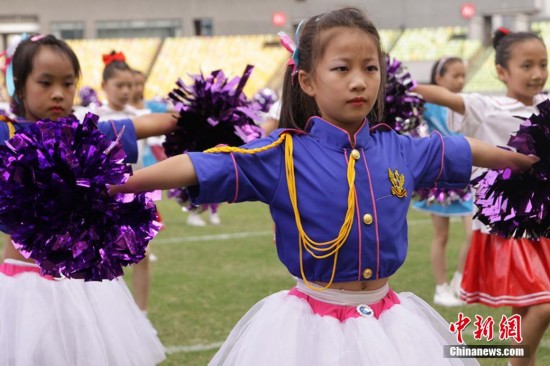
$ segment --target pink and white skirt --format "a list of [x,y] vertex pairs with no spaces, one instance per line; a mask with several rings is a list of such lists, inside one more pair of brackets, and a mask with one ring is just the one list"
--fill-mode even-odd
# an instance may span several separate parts
[[164,350],[153,327],[136,305],[123,279],[99,282],[85,282],[80,280],[47,278],[40,276],[38,266],[16,260],[6,259],[0,266],[0,365],[12,366],[57,365],[94,366],[130,365],[148,366],[157,364],[165,359]]
[[318,366],[359,365],[479,365],[475,359],[444,358],[444,345],[457,344],[456,336],[448,330],[449,324],[432,308],[425,302],[411,293],[396,294],[386,286],[378,290],[357,292],[331,289],[321,292],[310,289],[299,279],[297,285],[289,291],[281,291],[265,298],[252,307],[236,325],[209,365],[270,366],[283,366],[314,365]]

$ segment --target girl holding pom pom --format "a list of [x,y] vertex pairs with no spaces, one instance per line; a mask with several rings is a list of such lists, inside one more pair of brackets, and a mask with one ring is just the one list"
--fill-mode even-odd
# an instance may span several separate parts
[[[473,204],[470,192],[465,192],[469,197],[463,200],[455,191],[438,190],[424,190],[430,195],[438,195],[432,201],[430,197],[413,203],[412,207],[421,211],[430,213],[434,230],[431,254],[432,269],[436,280],[436,288],[434,298],[434,303],[443,306],[456,306],[464,304],[460,299],[460,285],[465,262],[471,239],[471,232]],[[465,78],[465,66],[461,58],[455,57],[443,57],[434,63],[431,73],[431,84],[444,87],[455,93],[460,92],[464,86]],[[454,274],[450,283],[447,282],[446,259],[446,249],[449,232],[449,218],[461,216],[465,230],[465,242],[460,251],[457,269]],[[437,131],[445,136],[456,134],[448,129],[447,122],[447,108],[426,102],[423,115],[430,132]],[[451,194],[457,195],[453,202],[446,202]]]
[[[15,249],[13,242],[9,241],[5,246],[3,262],[0,266],[0,307],[2,314],[0,325],[0,365],[153,365],[164,360],[164,350],[153,328],[139,310],[122,280],[96,282],[46,276],[41,276],[38,267]],[[19,130],[26,129],[39,120],[56,121],[68,117],[72,112],[76,84],[80,74],[80,66],[77,57],[66,43],[50,35],[38,35],[24,40],[18,45],[12,60],[13,83],[11,92],[13,98],[12,109],[20,118],[14,121],[7,120],[0,122],[0,139],[3,144]],[[137,155],[136,139],[170,132],[177,122],[169,115],[151,115],[129,119],[99,123],[99,129],[110,138],[118,137],[126,153],[128,162],[136,161]]]
[[[521,316],[522,344],[530,347],[530,358],[519,358],[509,360],[512,365],[534,365],[538,345],[550,321],[550,242],[548,238],[538,240],[522,239],[508,239],[495,235],[490,235],[488,229],[481,222],[474,220],[472,241],[465,267],[462,283],[461,297],[468,303],[478,302],[492,307],[503,306],[512,306],[512,313]],[[504,28],[500,28],[494,33],[495,63],[498,77],[506,86],[506,97],[493,97],[476,94],[456,94],[444,88],[430,85],[419,85],[415,90],[429,102],[448,107],[454,112],[449,117],[449,124],[452,129],[495,145],[505,146],[513,132],[517,131],[522,120],[516,117],[527,118],[538,112],[537,105],[548,98],[541,93],[548,76],[547,66],[548,62],[546,45],[538,35],[527,32],[511,32]]]
[[373,110],[382,117],[385,63],[377,30],[359,9],[347,8],[314,16],[300,25],[292,58],[286,71],[282,98],[281,129],[238,148],[224,146],[175,156],[139,171],[124,185],[111,187],[111,193],[136,192],[187,186],[196,203],[215,202],[262,201],[269,205],[276,227],[276,244],[280,260],[296,280],[296,287],[268,296],[252,308],[235,327],[212,361],[210,365],[422,365],[477,364],[476,360],[443,358],[443,345],[457,343],[447,323],[426,303],[411,293],[396,294],[389,288],[389,279],[403,263],[407,250],[407,215],[412,190],[423,187],[465,187],[469,181],[472,164],[494,168],[507,166],[515,170],[528,169],[537,158],[507,151],[461,136],[413,138],[390,131],[373,131],[370,127],[377,120],[364,119]]

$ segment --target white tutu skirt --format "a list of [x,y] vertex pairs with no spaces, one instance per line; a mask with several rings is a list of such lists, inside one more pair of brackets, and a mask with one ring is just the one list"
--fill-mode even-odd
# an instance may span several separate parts
[[455,335],[449,332],[447,322],[425,302],[411,293],[403,293],[396,295],[400,302],[383,312],[379,317],[361,317],[349,318],[342,322],[333,316],[323,316],[313,313],[312,308],[307,300],[289,294],[289,291],[281,291],[262,300],[250,309],[236,325],[223,345],[208,365],[269,366],[302,366],[383,365],[387,366],[398,365],[479,365],[475,359],[444,358],[444,345],[457,344]]
[[68,366],[141,365],[145,366],[154,365],[165,359],[164,350],[153,327],[136,305],[123,279],[100,282],[87,282],[67,279],[55,280],[46,279],[33,272],[24,272],[11,277],[0,272],[0,366]]

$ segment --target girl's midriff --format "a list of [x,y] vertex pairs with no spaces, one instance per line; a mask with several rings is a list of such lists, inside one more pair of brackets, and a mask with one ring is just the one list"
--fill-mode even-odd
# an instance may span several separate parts
[[[389,277],[366,281],[359,281],[341,282],[333,283],[327,288],[339,290],[356,291],[371,291],[379,289],[386,285],[388,283]],[[318,285],[322,287],[326,287],[327,283],[321,282],[314,282]]]

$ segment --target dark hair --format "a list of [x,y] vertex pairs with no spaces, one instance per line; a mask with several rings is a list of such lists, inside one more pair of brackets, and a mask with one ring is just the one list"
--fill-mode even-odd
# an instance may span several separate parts
[[[107,81],[113,77],[116,71],[128,71],[132,72],[132,70],[125,60],[114,60],[105,62],[105,66],[103,71],[102,78],[103,81]],[[104,55],[103,58],[105,61],[106,57],[110,56],[123,55],[120,53],[118,53],[113,50],[109,55]]]
[[507,68],[509,60],[511,56],[511,51],[514,44],[534,39],[540,41],[544,46],[545,44],[542,38],[537,34],[530,32],[512,32],[502,26],[494,32],[493,39],[493,46],[495,49],[495,64]]
[[437,85],[436,81],[437,75],[441,77],[445,75],[447,71],[450,64],[457,62],[463,62],[462,58],[452,56],[450,57],[442,57],[432,66],[431,73],[430,84]]
[[26,82],[33,69],[34,59],[41,47],[49,47],[56,52],[66,56],[71,62],[75,76],[79,80],[81,73],[80,65],[76,55],[68,44],[52,35],[39,36],[32,36],[22,41],[17,47],[11,61],[13,64],[13,76],[15,89],[11,104],[11,108],[14,114],[18,116],[24,116],[26,112],[22,101]]
[[[384,97],[386,78],[386,66],[384,56],[381,49],[379,34],[372,22],[368,20],[361,10],[354,8],[344,8],[312,17],[304,23],[296,41],[298,48],[298,69],[311,73],[314,69],[315,64],[323,53],[326,46],[320,42],[320,32],[336,27],[359,28],[374,38],[379,56],[381,82],[377,99],[369,116],[374,115],[375,120],[383,117]],[[292,74],[293,66],[289,65],[285,73],[283,87],[281,113],[280,118],[281,126],[287,128],[304,129],[307,121],[310,117],[321,114],[314,98],[303,92],[297,80],[292,80],[298,76]]]

